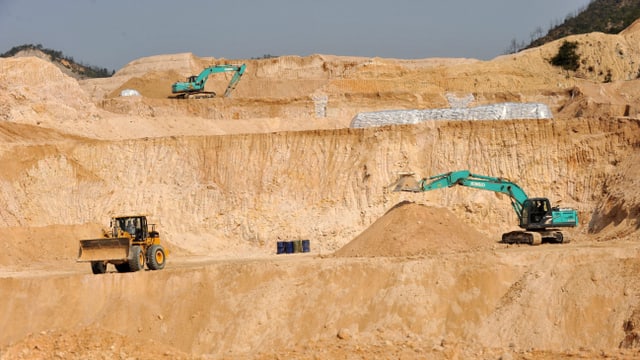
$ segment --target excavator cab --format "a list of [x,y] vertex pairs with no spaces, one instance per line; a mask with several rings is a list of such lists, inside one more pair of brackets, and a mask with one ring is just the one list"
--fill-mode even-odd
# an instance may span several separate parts
[[524,200],[520,227],[530,229],[544,228],[549,226],[552,218],[550,201],[546,198],[533,198]]

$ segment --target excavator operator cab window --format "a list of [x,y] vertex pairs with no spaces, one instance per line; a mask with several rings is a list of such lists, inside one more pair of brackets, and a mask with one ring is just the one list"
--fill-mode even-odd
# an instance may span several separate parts
[[548,201],[543,200],[539,200],[538,203],[538,207],[539,211],[546,214],[549,210],[549,205]]
[[548,200],[544,199],[537,199],[532,201],[531,208],[530,217],[531,215],[530,223],[540,223],[549,210],[549,204]]

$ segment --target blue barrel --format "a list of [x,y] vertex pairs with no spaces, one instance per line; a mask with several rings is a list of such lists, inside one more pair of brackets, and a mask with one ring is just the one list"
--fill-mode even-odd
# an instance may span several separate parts
[[302,251],[303,253],[308,252],[310,252],[310,240],[302,240]]
[[302,245],[301,240],[296,240],[292,243],[294,243],[294,253],[298,253],[302,252]]
[[285,253],[289,254],[294,253],[294,245],[293,241],[288,241],[286,242],[285,243]]
[[285,253],[285,242],[283,241],[278,241],[277,244],[277,254],[281,254]]

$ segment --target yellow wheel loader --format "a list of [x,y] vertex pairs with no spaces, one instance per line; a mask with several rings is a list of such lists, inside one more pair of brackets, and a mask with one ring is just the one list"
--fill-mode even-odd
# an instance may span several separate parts
[[144,269],[145,265],[151,270],[159,270],[165,267],[167,252],[161,244],[159,234],[155,229],[155,224],[148,224],[146,216],[141,215],[119,216],[111,219],[109,231],[105,231],[104,238],[80,240],[78,262],[90,262],[93,274],[101,274],[106,272],[108,263],[113,264],[118,272],[134,272]]

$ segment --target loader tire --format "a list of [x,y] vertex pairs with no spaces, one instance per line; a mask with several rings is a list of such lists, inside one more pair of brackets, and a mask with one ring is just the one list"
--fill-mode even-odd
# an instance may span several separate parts
[[93,274],[104,274],[106,271],[106,263],[102,261],[92,261],[91,263],[91,267]]
[[130,271],[129,264],[127,263],[122,263],[120,264],[115,264],[115,267],[116,269],[119,273],[128,272]]
[[134,272],[138,271],[143,269],[145,257],[142,251],[140,246],[132,246],[130,256],[128,262],[129,271]]
[[166,259],[166,255],[164,250],[161,245],[154,244],[148,248],[147,253],[147,267],[151,270],[160,270],[165,267]]

